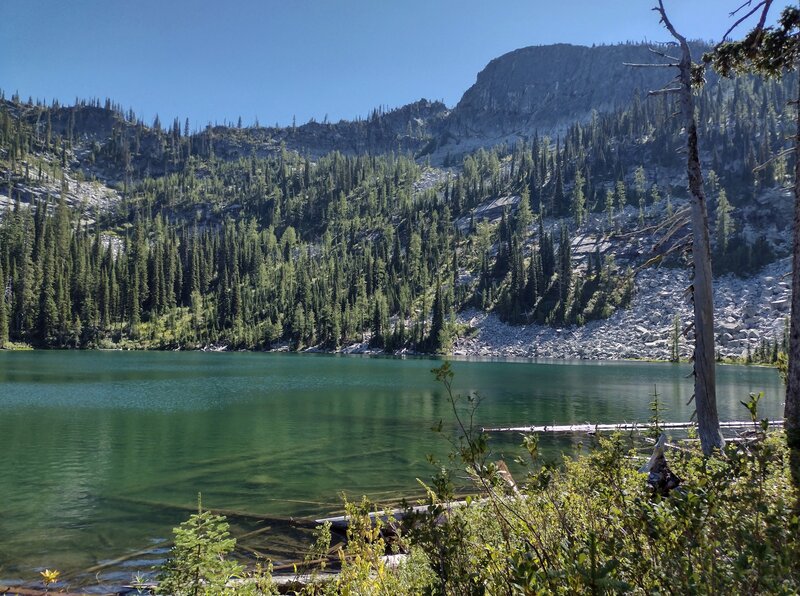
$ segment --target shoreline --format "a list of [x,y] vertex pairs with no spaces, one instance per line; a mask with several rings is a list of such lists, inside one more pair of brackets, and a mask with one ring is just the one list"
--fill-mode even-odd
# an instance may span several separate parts
[[[675,339],[675,323],[684,329],[694,316],[683,292],[690,283],[688,270],[659,268],[642,271],[636,278],[633,300],[626,308],[616,310],[609,318],[591,321],[582,326],[556,327],[538,324],[512,325],[505,323],[493,312],[466,309],[456,314],[452,321],[467,331],[455,339],[448,354],[435,354],[404,349],[391,352],[369,346],[369,337],[334,350],[314,346],[295,351],[287,341],[265,349],[236,349],[222,343],[191,347],[159,347],[131,346],[84,348],[39,348],[15,342],[2,351],[25,351],[33,349],[67,349],[113,351],[191,351],[214,352],[317,353],[349,355],[448,358],[517,358],[529,360],[620,360],[669,362]],[[791,271],[790,258],[784,258],[766,267],[756,275],[744,279],[728,275],[715,280],[714,292],[715,314],[715,336],[718,360],[744,363],[765,342],[780,342],[784,335],[789,314],[790,288],[784,280]],[[681,361],[688,361],[692,355],[692,332],[676,339]]]

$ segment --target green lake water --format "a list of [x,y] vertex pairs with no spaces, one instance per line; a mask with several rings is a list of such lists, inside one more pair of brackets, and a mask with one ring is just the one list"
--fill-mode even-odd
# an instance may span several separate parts
[[[435,360],[248,353],[36,352],[0,352],[0,580],[30,580],[45,566],[71,573],[162,541],[188,513],[169,506],[191,506],[202,491],[204,506],[286,516],[312,516],[340,509],[342,492],[355,499],[364,493],[377,500],[420,492],[416,478],[428,479],[432,472],[426,454],[446,455],[449,445],[428,429],[440,419],[451,420],[445,395],[430,373]],[[477,414],[478,426],[647,420],[654,384],[661,395],[668,420],[686,420],[691,412],[690,366],[644,363],[455,361],[455,388],[460,392],[478,391],[483,399]],[[764,391],[763,415],[781,417],[784,388],[773,369],[727,366],[718,368],[718,404],[721,420],[744,419],[747,413],[739,402],[753,391]],[[509,436],[492,439],[497,451],[511,458],[520,437]],[[578,439],[545,437],[542,447],[552,455]]]

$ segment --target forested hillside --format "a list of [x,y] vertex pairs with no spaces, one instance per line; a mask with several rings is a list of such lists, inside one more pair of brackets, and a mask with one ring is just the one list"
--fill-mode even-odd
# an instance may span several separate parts
[[[245,348],[337,349],[360,341],[387,351],[446,351],[455,335],[469,331],[458,325],[453,313],[467,306],[493,311],[512,324],[578,325],[608,315],[631,300],[633,270],[651,256],[652,228],[682,207],[685,190],[681,131],[669,98],[647,98],[645,88],[620,107],[575,120],[563,134],[549,137],[537,132],[532,118],[528,138],[448,159],[445,168],[434,168],[414,142],[387,152],[404,126],[409,138],[423,138],[447,113],[443,105],[424,102],[354,123],[304,125],[310,143],[320,140],[310,132],[316,127],[325,138],[317,147],[341,148],[322,155],[292,151],[285,142],[299,132],[250,126],[210,126],[194,133],[188,122],[146,123],[110,102],[80,101],[69,107],[10,98],[0,102],[0,278],[5,289],[0,304],[0,345],[15,341],[50,347]],[[784,112],[797,78],[777,82],[748,78],[708,83],[698,98],[698,116],[715,246],[714,273],[750,274],[788,251],[787,221],[778,219],[780,190],[791,168],[787,157],[769,158],[788,145],[792,127]],[[347,131],[361,129],[356,144]],[[673,242],[686,233],[675,229]]]

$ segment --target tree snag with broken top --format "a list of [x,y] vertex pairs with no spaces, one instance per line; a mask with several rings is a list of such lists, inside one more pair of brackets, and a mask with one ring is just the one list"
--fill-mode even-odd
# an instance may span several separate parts
[[706,201],[699,155],[697,126],[694,111],[693,87],[702,84],[702,66],[693,64],[689,45],[685,37],[679,34],[667,16],[662,0],[658,0],[658,4],[653,10],[659,14],[661,22],[677,42],[681,57],[673,57],[656,50],[650,50],[670,62],[655,64],[627,64],[633,67],[675,68],[679,74],[661,90],[649,91],[649,95],[669,94],[677,96],[680,112],[687,138],[687,172],[690,201],[691,249],[693,268],[693,282],[691,288],[694,313],[693,324],[695,337],[694,360],[694,396],[699,436],[704,454],[708,455],[725,445],[720,432],[716,401],[714,323],[711,257]]
[[667,463],[664,453],[666,445],[666,435],[662,433],[655,445],[653,453],[648,462],[639,469],[639,473],[648,473],[648,483],[655,493],[663,496],[667,495],[681,484],[682,480],[672,472]]

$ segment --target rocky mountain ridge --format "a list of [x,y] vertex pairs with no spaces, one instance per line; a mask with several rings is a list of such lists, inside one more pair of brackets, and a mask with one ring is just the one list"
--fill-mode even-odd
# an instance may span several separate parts
[[[311,121],[302,125],[282,127],[210,125],[191,135],[196,145],[212,144],[216,155],[226,159],[274,154],[284,148],[315,158],[335,150],[347,154],[411,153],[419,160],[429,159],[438,165],[458,159],[480,147],[488,148],[496,145],[539,136],[562,134],[571,123],[590,120],[593,113],[609,112],[628,105],[652,89],[661,88],[669,77],[660,69],[635,69],[624,64],[660,61],[647,44],[626,43],[590,47],[566,44],[531,46],[510,52],[493,60],[478,74],[475,82],[452,110],[440,102],[423,99],[389,111],[375,110],[367,118],[333,123]],[[98,102],[48,108],[46,116],[41,109],[24,109],[22,116],[43,130],[49,125],[53,132],[103,146],[111,140],[137,139],[132,165],[155,175],[166,172],[170,167],[152,159],[146,163],[137,163],[136,154],[158,155],[162,124],[149,126],[106,101],[104,108]],[[176,119],[172,126],[163,128],[168,133],[187,134],[188,126]],[[695,54],[699,57],[706,46],[695,44]],[[17,110],[11,102],[5,102],[8,109]]]

